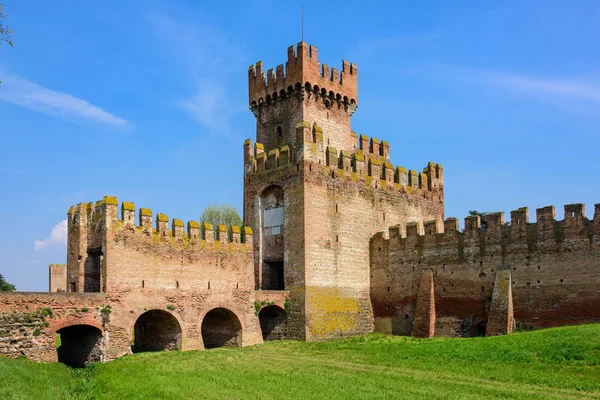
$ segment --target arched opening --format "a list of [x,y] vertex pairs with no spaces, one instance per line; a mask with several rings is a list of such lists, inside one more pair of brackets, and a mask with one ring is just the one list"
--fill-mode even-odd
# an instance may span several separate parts
[[263,308],[259,313],[259,320],[263,338],[264,341],[268,341],[281,340],[286,338],[287,319],[287,315],[286,311],[279,307],[274,305],[271,305]]
[[181,349],[182,331],[179,323],[175,317],[168,312],[161,310],[150,310],[139,316],[134,326],[134,338],[132,348],[132,352],[137,353],[141,352],[162,351],[169,351]]
[[284,277],[284,197],[282,188],[276,185],[267,187],[260,196],[262,229],[261,228],[262,240],[262,279],[260,287],[265,290],[281,290],[285,288]]
[[201,331],[205,349],[220,347],[241,347],[242,343],[242,329],[241,324],[237,316],[230,310],[223,308],[217,308],[208,312],[205,316],[202,322]]
[[93,326],[87,325],[72,325],[58,330],[57,333],[60,337],[60,345],[57,347],[58,361],[72,367],[83,367],[89,363],[102,361],[103,350],[103,336],[101,330]]

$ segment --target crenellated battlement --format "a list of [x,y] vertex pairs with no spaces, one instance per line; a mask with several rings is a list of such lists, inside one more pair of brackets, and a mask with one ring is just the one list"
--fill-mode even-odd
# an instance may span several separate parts
[[[302,145],[296,147],[304,161],[310,163],[309,172],[320,171],[333,178],[346,178],[354,181],[361,180],[376,188],[390,188],[410,193],[416,189],[430,191],[443,190],[443,169],[441,165],[431,162],[420,172],[400,166],[395,166],[390,163],[390,147],[388,143],[362,134],[358,135],[352,132],[357,141],[353,151],[339,150],[332,146],[325,146],[322,127],[304,120],[296,125],[296,141]],[[261,143],[255,143],[253,148],[251,139],[247,139],[244,143],[244,156],[247,173],[263,173],[283,167],[291,167],[293,163],[298,161],[296,154],[292,154],[292,148],[287,145],[265,152],[264,147]]]
[[336,68],[331,68],[326,64],[321,64],[318,60],[318,52],[316,47],[305,42],[299,42],[296,47],[292,46],[288,47],[288,60],[285,65],[281,64],[274,69],[269,69],[265,75],[261,61],[249,67],[248,75],[249,81],[249,100],[250,108],[267,105],[294,95],[303,95],[309,93],[322,98],[325,102],[343,104],[354,109],[358,102],[358,89],[357,80],[358,70],[355,64],[343,60],[341,72]]
[[134,203],[125,201],[121,203],[119,214],[117,197],[105,196],[102,200],[92,203],[83,203],[70,207],[68,213],[68,227],[70,231],[85,226],[90,247],[100,247],[103,243],[105,232],[112,231],[113,235],[127,231],[156,244],[166,244],[188,248],[197,246],[203,249],[213,248],[216,252],[224,249],[220,245],[227,245],[227,250],[238,248],[245,252],[252,252],[252,231],[250,227],[244,227],[234,226],[228,227],[220,225],[216,229],[208,222],[188,221],[186,225],[182,220],[174,218],[170,219],[167,214],[159,213],[154,217],[151,209],[141,207],[137,212],[138,220],[136,225],[136,209]]
[[247,172],[256,173],[260,173],[291,165],[292,159],[292,152],[290,146],[286,145],[265,152],[263,144],[256,142],[253,148],[251,139],[247,139],[244,143],[244,154],[246,169]]
[[[533,223],[529,222],[529,211],[526,206],[510,212],[510,222],[505,222],[504,212],[495,212],[486,214],[484,226],[479,216],[467,216],[464,220],[464,230],[460,231],[457,218],[447,218],[442,225],[435,221],[412,222],[404,226],[397,225],[389,228],[389,240],[405,240],[422,243],[426,247],[451,247],[457,250],[457,254],[462,254],[464,248],[470,247],[473,254],[479,253],[483,254],[490,249],[500,253],[509,251],[513,248],[530,251],[570,251],[574,249],[595,248],[600,249],[600,204],[596,204],[594,216],[590,221],[585,215],[585,206],[581,204],[564,205],[564,220],[556,220],[556,211],[554,205],[536,209],[537,222]],[[384,240],[381,235],[378,240]]]

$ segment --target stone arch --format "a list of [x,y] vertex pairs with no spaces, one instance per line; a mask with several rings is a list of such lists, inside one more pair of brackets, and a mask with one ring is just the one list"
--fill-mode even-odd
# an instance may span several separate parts
[[201,330],[202,337],[205,349],[220,347],[242,347],[242,325],[236,314],[227,308],[218,307],[213,309],[206,313],[202,321]]
[[143,313],[137,318],[133,328],[133,337],[132,352],[136,353],[143,352],[180,350],[182,343],[182,330],[181,325],[177,318],[172,314],[166,311],[158,309],[153,309]]
[[287,311],[276,305],[270,305],[261,309],[258,315],[263,339],[265,341],[281,340],[286,338],[287,324]]
[[284,232],[285,228],[284,219],[284,212],[285,208],[284,199],[284,191],[280,186],[272,185],[264,189],[260,195],[260,202],[259,213],[261,245],[262,251],[260,288],[267,290],[281,290],[285,288],[284,276]]
[[96,362],[103,361],[104,355],[103,335],[101,330],[97,327],[84,324],[73,325],[65,326],[57,330],[56,333],[60,338],[60,344],[57,348],[58,361],[72,367],[82,367],[91,362]]

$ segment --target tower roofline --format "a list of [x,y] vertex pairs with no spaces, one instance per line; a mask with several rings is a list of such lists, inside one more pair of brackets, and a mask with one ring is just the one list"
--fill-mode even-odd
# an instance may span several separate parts
[[316,47],[300,41],[296,46],[289,46],[288,51],[288,60],[285,65],[281,64],[268,70],[266,78],[263,70],[262,61],[250,66],[248,71],[249,85],[249,106],[259,105],[296,90],[310,89],[319,93],[324,97],[329,97],[334,100],[356,105],[358,101],[358,69],[356,65],[343,59],[341,72],[336,68],[331,68],[326,64],[321,64],[318,60],[318,51]]

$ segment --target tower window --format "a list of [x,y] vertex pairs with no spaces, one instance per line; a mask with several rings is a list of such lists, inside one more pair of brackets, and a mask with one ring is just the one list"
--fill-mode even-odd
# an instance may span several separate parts
[[282,131],[281,127],[277,127],[277,135],[280,139],[282,136]]

